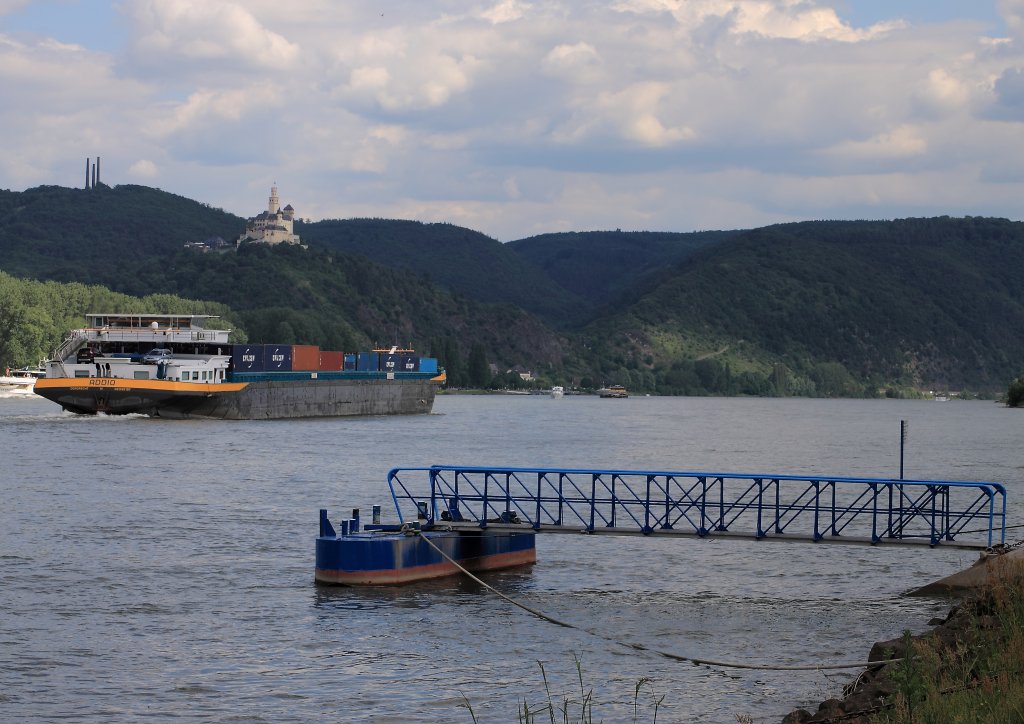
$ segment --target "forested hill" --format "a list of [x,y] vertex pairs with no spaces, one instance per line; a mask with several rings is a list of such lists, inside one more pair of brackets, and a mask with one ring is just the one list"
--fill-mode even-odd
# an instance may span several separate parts
[[727,240],[739,232],[723,231],[684,233],[652,232],[596,231],[546,234],[507,243],[508,248],[546,272],[552,279],[566,289],[596,305],[612,302],[619,295],[642,282],[646,276],[657,274],[706,246]]
[[[137,297],[158,293],[222,303],[253,340],[307,343],[350,350],[374,343],[408,343],[441,356],[457,379],[472,355],[477,373],[489,363],[543,374],[541,384],[624,384],[637,391],[676,394],[778,394],[855,395],[940,389],[1000,392],[1024,370],[1024,223],[988,218],[909,219],[889,222],[810,222],[743,231],[693,233],[603,232],[545,235],[503,245],[479,233],[451,225],[367,219],[303,224],[300,230],[309,248],[250,245],[220,253],[186,251],[183,243],[217,236],[230,241],[242,233],[246,220],[184,198],[136,185],[84,190],[43,187],[22,192],[0,191],[0,270],[21,278],[87,282]],[[65,319],[70,307],[54,309],[52,319]],[[7,364],[33,363],[35,359],[4,359]],[[40,307],[22,304],[31,318]]]
[[988,218],[939,218],[873,222],[812,222],[755,229],[689,257],[651,291],[635,290],[632,302],[590,330],[594,336],[612,337],[618,354],[647,356],[665,375],[675,365],[677,374],[662,387],[696,385],[693,365],[678,367],[679,358],[732,361],[732,369],[750,368],[750,361],[782,366],[784,379],[775,381],[797,392],[848,393],[857,385],[899,385],[937,389],[999,390],[1024,367],[1024,223]]
[[513,304],[562,327],[581,319],[581,300],[505,245],[478,232],[449,224],[377,219],[324,220],[302,225],[299,230],[304,241],[323,247],[364,256],[379,264],[411,272],[482,302]]
[[186,198],[143,186],[121,185],[112,188],[102,185],[90,190],[45,186],[18,192],[0,190],[0,269],[15,275],[63,281],[105,283],[110,274],[132,263],[180,250],[186,241],[202,241],[217,235],[231,242],[246,229],[244,219]]

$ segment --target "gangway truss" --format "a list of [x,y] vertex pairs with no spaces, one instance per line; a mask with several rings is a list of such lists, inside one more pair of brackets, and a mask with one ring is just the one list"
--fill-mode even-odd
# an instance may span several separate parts
[[1006,543],[1006,489],[1001,483],[942,480],[921,480],[768,474],[459,466],[436,465],[422,468],[395,468],[387,474],[399,520],[410,521],[409,508],[424,528],[442,526],[453,529],[506,527],[548,532],[713,538],[739,538],[873,544],[892,543],[982,549]]

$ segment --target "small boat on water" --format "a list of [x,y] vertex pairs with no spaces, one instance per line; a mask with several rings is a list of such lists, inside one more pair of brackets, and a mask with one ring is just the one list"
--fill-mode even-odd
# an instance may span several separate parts
[[550,393],[551,397],[556,399],[564,397],[564,388],[561,386],[552,386]]
[[14,370],[7,368],[2,376],[0,376],[0,393],[9,394],[23,394],[27,395],[32,394],[36,380],[45,375],[45,370],[41,369],[32,369],[28,367]]
[[628,398],[628,391],[623,385],[612,385],[608,387],[599,389],[598,393],[601,398]]

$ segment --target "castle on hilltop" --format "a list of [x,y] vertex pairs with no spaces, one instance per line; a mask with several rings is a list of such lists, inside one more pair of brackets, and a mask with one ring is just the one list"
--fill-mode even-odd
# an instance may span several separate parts
[[280,205],[277,186],[272,186],[267,209],[256,216],[249,219],[244,233],[238,238],[237,243],[254,242],[270,244],[300,244],[300,237],[294,233],[293,226],[295,215],[295,211],[290,204],[281,209]]

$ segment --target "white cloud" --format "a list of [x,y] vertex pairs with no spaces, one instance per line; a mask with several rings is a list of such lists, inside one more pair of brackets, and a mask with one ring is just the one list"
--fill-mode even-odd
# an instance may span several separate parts
[[803,0],[667,0],[621,0],[612,7],[621,12],[641,14],[669,14],[682,26],[695,27],[710,20],[723,20],[729,24],[730,31],[736,34],[754,34],[770,38],[807,41],[826,40],[849,42],[865,41],[904,26],[897,20],[876,24],[868,28],[857,29],[842,21],[834,9]]
[[158,167],[153,161],[146,159],[140,159],[130,165],[127,172],[131,176],[143,179],[151,179],[156,177],[159,173]]
[[299,58],[299,46],[263,24],[241,4],[216,0],[139,0],[123,6],[135,29],[133,60],[147,67],[160,67],[167,71],[180,71],[182,62],[198,65],[214,62],[231,64],[246,68],[285,71],[293,67]]
[[519,0],[502,0],[481,14],[481,16],[496,25],[515,21],[521,19],[532,6]]
[[852,140],[843,141],[825,152],[837,156],[860,161],[882,160],[906,158],[925,154],[928,149],[927,141],[921,137],[918,129],[910,126],[901,126],[890,131],[878,134],[871,138],[862,141]]
[[692,139],[696,136],[694,130],[682,124],[666,127],[659,116],[664,100],[670,89],[667,84],[647,82],[631,86],[618,93],[603,94],[598,100],[601,108],[621,136],[625,139],[649,146],[662,146]]
[[8,15],[29,5],[30,0],[0,0],[0,16]]
[[[102,52],[41,37],[0,35],[0,119],[9,148],[0,159],[0,187],[80,182],[82,158],[102,154],[105,180],[160,178],[160,187],[247,215],[261,207],[266,185],[277,179],[304,216],[403,216],[463,223],[504,239],[560,228],[716,228],[824,215],[841,217],[846,193],[851,214],[911,207],[914,213],[999,209],[1014,217],[1024,191],[1016,157],[1024,114],[1024,0],[999,0],[1012,38],[979,37],[980,22],[901,24],[895,19],[857,28],[829,0],[565,0],[554,4],[513,0],[448,0],[440,4],[395,0],[382,5],[295,0],[284,6],[274,0],[137,0],[119,5],[133,38],[124,51]],[[937,182],[957,189],[958,196],[928,191]]]
[[1024,41],[1024,0],[997,0],[997,7],[1001,15],[1006,22],[1011,35],[1018,41]]

